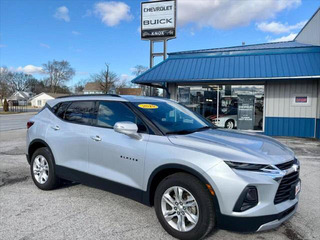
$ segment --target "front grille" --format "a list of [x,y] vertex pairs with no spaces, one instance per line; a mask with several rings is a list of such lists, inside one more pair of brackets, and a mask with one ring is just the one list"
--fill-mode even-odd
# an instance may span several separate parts
[[293,164],[297,164],[298,160],[297,162],[297,159],[294,159],[294,160],[280,164],[276,165],[276,167],[277,167],[281,170],[285,170],[290,168]]
[[295,191],[294,186],[298,183],[299,179],[299,171],[296,171],[284,176],[282,179],[277,191],[274,201],[274,204],[278,204],[285,201],[289,200],[292,196],[296,197],[295,196],[291,194],[295,194],[292,192]]

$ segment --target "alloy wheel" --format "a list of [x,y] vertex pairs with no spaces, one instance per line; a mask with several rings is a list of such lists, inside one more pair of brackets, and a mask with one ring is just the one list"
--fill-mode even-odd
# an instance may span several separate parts
[[163,195],[161,201],[161,207],[162,213],[164,218],[171,227],[181,232],[187,232],[193,229],[197,225],[199,218],[199,208],[196,200],[190,192],[184,188],[179,186],[173,186],[166,190]]
[[227,124],[227,128],[229,129],[233,129],[234,127],[234,125],[232,121],[228,121]]
[[47,182],[49,175],[49,165],[47,160],[44,156],[40,155],[39,155],[35,157],[33,164],[33,173],[34,177],[38,183],[43,184]]

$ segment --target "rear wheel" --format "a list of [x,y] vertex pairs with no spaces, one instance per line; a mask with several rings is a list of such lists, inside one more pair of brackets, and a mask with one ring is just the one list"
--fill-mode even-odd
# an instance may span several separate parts
[[37,187],[43,190],[50,190],[55,188],[59,185],[60,181],[60,180],[56,175],[55,173],[53,157],[50,151],[47,147],[43,147],[36,150],[33,155],[31,161],[30,167],[32,179]]
[[212,197],[205,185],[193,176],[185,173],[176,173],[165,178],[158,186],[155,195],[154,203],[157,216],[161,224],[166,231],[173,236],[179,239],[202,239],[212,230],[215,224],[215,218]]

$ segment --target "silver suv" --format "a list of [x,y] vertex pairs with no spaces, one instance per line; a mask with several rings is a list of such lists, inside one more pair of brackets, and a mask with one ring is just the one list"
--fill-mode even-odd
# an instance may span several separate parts
[[28,122],[27,146],[28,152],[27,156],[33,180],[37,187],[44,190],[54,189],[64,180],[74,181],[126,196],[144,204],[154,207],[160,223],[169,234],[180,239],[202,239],[215,227],[236,231],[249,232],[267,230],[278,226],[289,218],[296,212],[300,187],[299,170],[300,164],[290,149],[273,139],[260,134],[218,129],[204,118],[172,100],[146,97],[107,95],[92,95],[67,97],[50,100],[42,110]]

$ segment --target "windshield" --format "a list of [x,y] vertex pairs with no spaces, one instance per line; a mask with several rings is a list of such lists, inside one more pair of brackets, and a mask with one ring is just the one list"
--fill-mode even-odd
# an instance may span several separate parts
[[213,127],[213,125],[201,116],[200,116],[181,105],[173,102],[167,101],[157,101],[151,102],[150,100],[146,102],[134,102],[133,104],[150,120],[165,134],[186,134],[207,129]]

